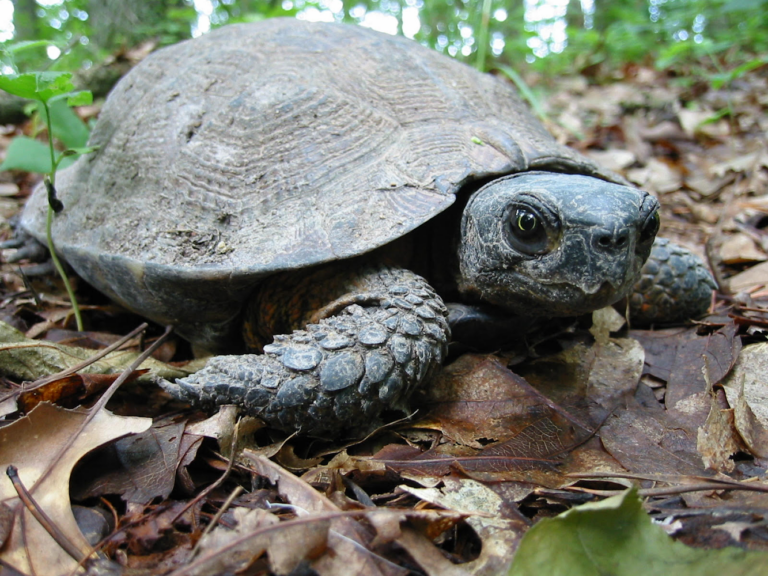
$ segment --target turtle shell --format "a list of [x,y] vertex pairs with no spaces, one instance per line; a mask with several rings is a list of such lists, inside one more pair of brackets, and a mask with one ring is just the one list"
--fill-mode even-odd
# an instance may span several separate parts
[[[232,25],[155,52],[125,76],[109,95],[89,143],[99,148],[58,175],[58,194],[66,208],[54,220],[53,233],[56,248],[83,278],[131,309],[158,321],[186,325],[184,331],[190,339],[212,344],[236,314],[255,283],[265,275],[359,255],[399,238],[449,207],[464,184],[477,179],[535,169],[590,174],[612,179],[588,160],[554,141],[507,83],[405,39],[354,26],[273,18],[259,23]],[[36,191],[23,215],[23,225],[41,239],[44,235],[46,202],[44,190]]]

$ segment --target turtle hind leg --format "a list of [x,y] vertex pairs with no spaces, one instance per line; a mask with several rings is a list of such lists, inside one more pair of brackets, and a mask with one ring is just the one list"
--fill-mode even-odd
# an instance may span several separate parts
[[219,356],[211,359],[204,369],[175,383],[162,381],[161,385],[174,396],[210,407],[225,404],[237,404],[272,427],[313,436],[363,435],[375,425],[380,413],[388,409],[407,410],[409,396],[442,364],[450,335],[445,305],[424,279],[406,270],[380,267],[365,269],[354,274],[355,293],[342,296],[341,302],[359,302],[338,306],[326,306],[324,310],[333,310],[332,314],[291,333],[277,336],[261,355]]
[[642,325],[676,323],[705,315],[710,305],[712,292],[716,287],[715,282],[705,263],[697,256],[688,250],[663,238],[656,238],[650,257],[642,269],[641,278],[636,284],[629,298],[629,315],[633,325]]

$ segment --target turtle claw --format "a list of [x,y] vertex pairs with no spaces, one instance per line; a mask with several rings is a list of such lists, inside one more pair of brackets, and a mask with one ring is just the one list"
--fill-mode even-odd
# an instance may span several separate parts
[[43,263],[50,259],[50,257],[47,247],[42,244],[26,231],[15,223],[12,223],[14,230],[14,236],[8,240],[0,243],[0,249],[15,249],[15,252],[8,255],[5,259],[7,263],[15,263],[24,260],[36,263]]

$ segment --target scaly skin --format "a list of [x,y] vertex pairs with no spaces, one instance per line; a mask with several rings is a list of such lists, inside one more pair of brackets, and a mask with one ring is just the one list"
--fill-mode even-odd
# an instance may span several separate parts
[[716,285],[709,271],[699,257],[688,250],[663,238],[656,238],[650,257],[643,268],[641,278],[635,285],[629,300],[631,322],[636,325],[647,325],[679,322],[704,315],[709,307],[712,292]]
[[[352,299],[368,303],[344,306],[336,314],[288,334],[275,336],[274,343],[264,346],[264,355],[219,356],[211,359],[204,369],[175,383],[162,381],[161,385],[174,395],[209,407],[237,403],[248,413],[259,417],[272,427],[312,436],[336,436],[348,433],[358,436],[376,425],[379,414],[385,409],[406,410],[409,396],[442,364],[450,335],[445,304],[424,279],[407,270],[382,267],[370,267],[358,272],[352,282],[359,288]],[[308,284],[297,284],[293,289],[303,291]],[[282,297],[294,300],[289,289]],[[319,293],[325,293],[321,287],[316,286]]]

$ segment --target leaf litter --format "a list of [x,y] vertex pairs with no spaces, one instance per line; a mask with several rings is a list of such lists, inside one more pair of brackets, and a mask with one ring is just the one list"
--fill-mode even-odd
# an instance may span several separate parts
[[[33,293],[14,267],[3,265],[4,292],[0,330],[0,364],[4,419],[2,461],[19,469],[19,479],[51,522],[81,554],[108,563],[111,573],[204,574],[243,571],[254,574],[312,571],[318,574],[502,574],[553,573],[558,559],[571,575],[609,563],[623,574],[661,562],[675,562],[675,574],[699,574],[704,569],[749,574],[768,566],[764,554],[768,537],[768,484],[765,477],[768,418],[765,379],[768,282],[768,159],[764,99],[753,97],[768,90],[765,69],[752,70],[738,85],[717,91],[698,88],[695,94],[654,69],[628,66],[622,79],[600,84],[582,78],[547,80],[549,128],[557,137],[658,196],[663,206],[662,234],[697,251],[714,265],[721,290],[709,317],[696,324],[678,328],[629,329],[615,310],[600,311],[557,332],[531,338],[528,349],[455,357],[423,395],[414,418],[344,446],[275,434],[255,419],[240,419],[232,406],[208,417],[168,398],[146,382],[152,373],[173,377],[195,370],[184,342],[168,343],[162,361],[150,360],[142,366],[149,371],[126,383],[81,431],[87,408],[138,354],[139,340],[90,364],[93,349],[139,322],[94,294],[87,309],[94,331],[83,335],[67,329],[72,316],[54,281],[32,280]],[[3,477],[0,535],[5,543],[0,560],[26,574],[70,574],[78,565],[21,504],[11,480]],[[8,203],[23,197],[34,183],[22,174],[5,174],[0,179]],[[721,93],[728,89],[732,114],[722,115]],[[57,461],[55,455],[70,435],[76,439]],[[572,545],[577,537],[589,552],[587,560]],[[29,383],[59,373],[38,387]]]

